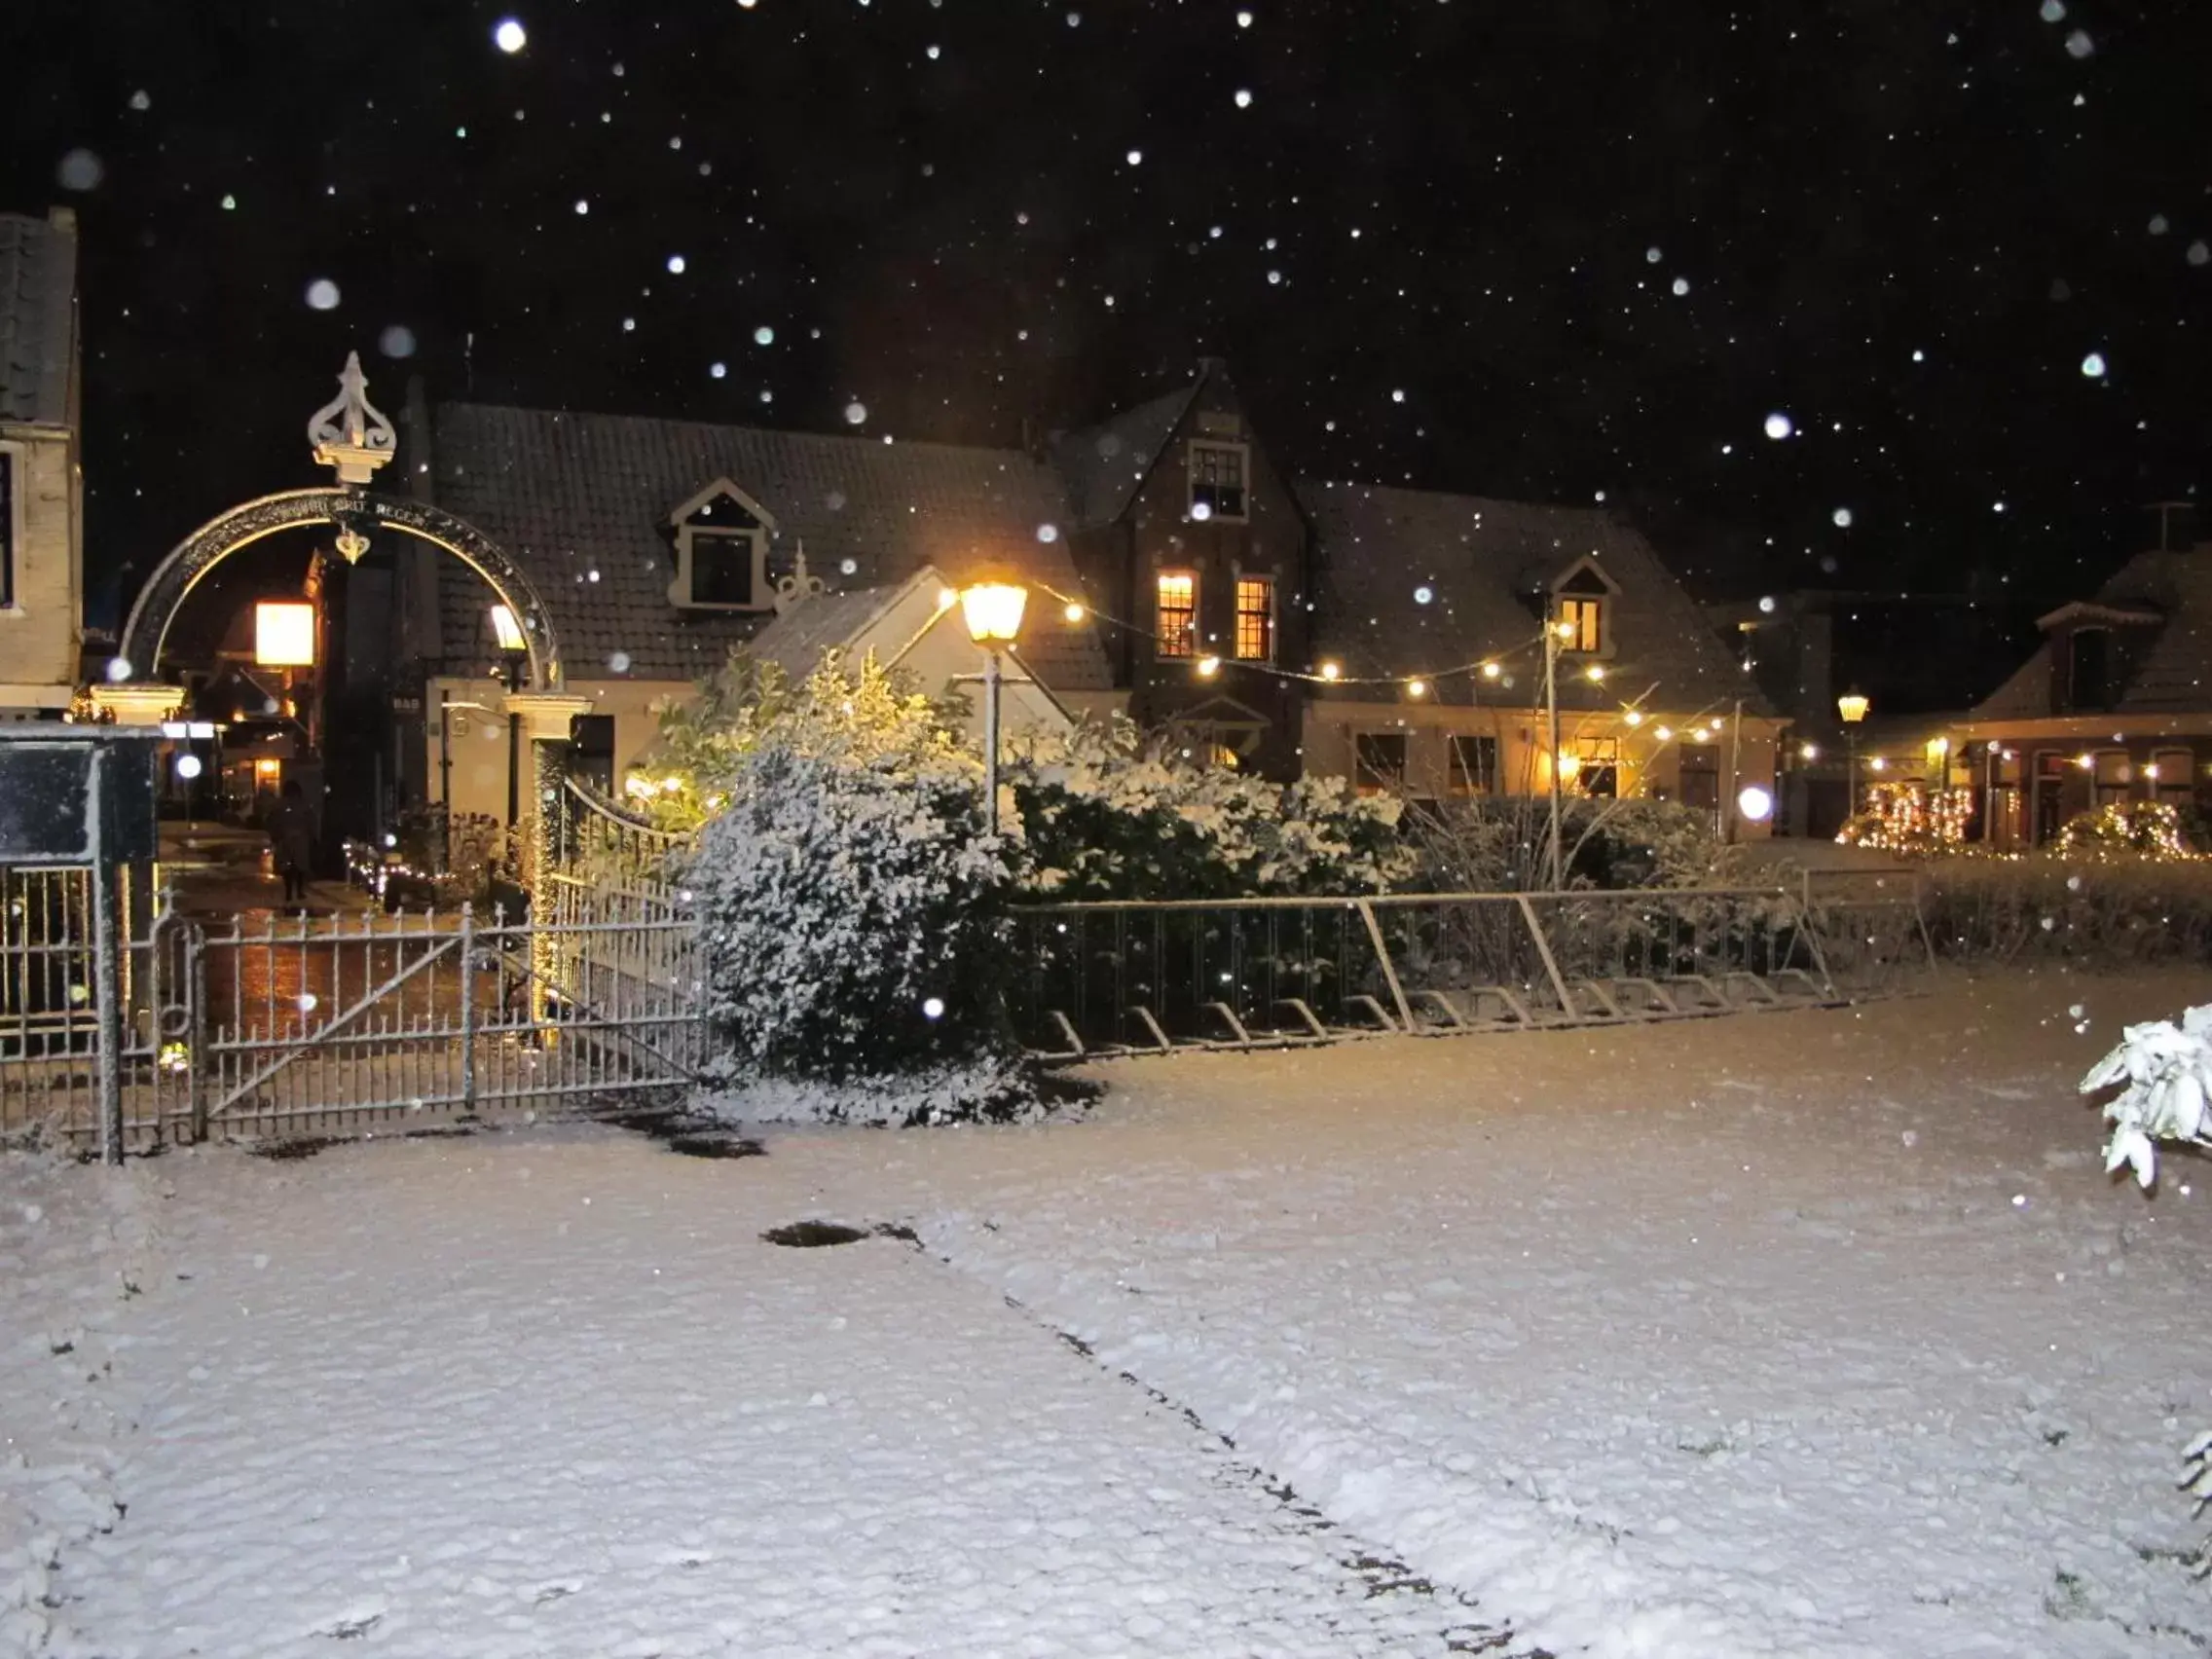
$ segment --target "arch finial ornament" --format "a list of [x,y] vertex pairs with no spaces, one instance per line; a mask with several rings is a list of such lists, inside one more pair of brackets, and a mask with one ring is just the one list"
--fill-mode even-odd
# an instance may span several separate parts
[[367,401],[365,374],[356,351],[350,351],[339,379],[340,394],[312,417],[307,428],[316,464],[333,467],[341,484],[365,485],[395,457],[396,434],[390,420]]

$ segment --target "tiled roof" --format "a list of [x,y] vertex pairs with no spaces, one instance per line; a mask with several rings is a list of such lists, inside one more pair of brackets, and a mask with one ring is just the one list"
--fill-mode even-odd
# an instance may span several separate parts
[[[2126,637],[2147,642],[2133,651],[2131,672],[2111,713],[2147,715],[2212,711],[2212,544],[2189,550],[2140,552],[2096,592],[2096,603],[2120,611],[2155,612],[2162,622],[2120,624]],[[2023,665],[1972,712],[1977,720],[2047,717],[2053,714],[2050,698],[2052,640],[2047,638]]]
[[1204,380],[1203,374],[1187,386],[1116,416],[1097,425],[1054,436],[1051,453],[1065,480],[1071,524],[1087,527],[1114,522],[1122,516],[1153,464],[1182,420]]
[[[1541,677],[1540,611],[1531,597],[1589,556],[1618,591],[1608,599],[1606,624],[1618,645],[1602,687],[1570,673],[1560,681],[1562,706],[1600,709],[1649,695],[1647,707],[1672,711],[1717,710],[1743,698],[1746,713],[1772,714],[1768,703],[1709,628],[1704,614],[1639,533],[1604,511],[1343,483],[1300,483],[1298,496],[1316,531],[1321,568],[1314,653],[1342,660],[1346,675],[1401,677],[1495,657],[1512,682],[1475,682],[1481,695],[1527,705]],[[1463,697],[1468,680],[1443,687],[1447,696]]]
[[[665,524],[671,511],[705,485],[726,476],[758,502],[778,527],[771,559],[786,563],[803,540],[810,570],[837,592],[896,585],[927,564],[955,583],[987,563],[1008,566],[1035,582],[1072,593],[1081,587],[1060,534],[1069,510],[1057,474],[1020,452],[903,443],[643,418],[449,403],[435,413],[434,495],[438,502],[500,543],[537,584],[557,626],[571,679],[603,678],[620,652],[633,679],[696,680],[762,628],[765,615],[682,609],[667,600],[674,551]],[[1112,679],[1092,628],[1055,627],[1038,634],[1027,659],[1054,689],[1104,689]],[[456,561],[439,561],[445,650],[457,663],[489,656],[486,590]]]
[[0,213],[0,420],[64,425],[70,419],[69,394],[73,353],[73,308],[76,275],[77,239],[73,224]]

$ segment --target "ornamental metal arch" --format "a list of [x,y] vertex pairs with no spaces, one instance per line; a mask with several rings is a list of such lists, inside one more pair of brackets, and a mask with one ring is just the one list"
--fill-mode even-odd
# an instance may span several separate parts
[[196,585],[228,556],[266,537],[292,529],[327,523],[339,527],[341,550],[353,557],[366,548],[368,532],[381,528],[402,532],[452,552],[483,577],[523,627],[533,690],[558,690],[564,668],[551,615],[530,580],[498,543],[466,522],[427,502],[386,496],[341,485],[303,489],[267,496],[233,508],[193,532],[164,559],[134,602],[119,642],[119,655],[129,667],[128,679],[154,680],[170,624]]

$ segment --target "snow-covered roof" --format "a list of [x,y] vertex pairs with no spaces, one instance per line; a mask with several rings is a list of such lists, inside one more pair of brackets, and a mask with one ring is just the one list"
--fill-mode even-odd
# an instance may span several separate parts
[[[2184,550],[2146,551],[2135,556],[2099,589],[2093,600],[2061,608],[2041,620],[2047,629],[2068,621],[2121,626],[2127,645],[2117,657],[2124,682],[2111,709],[2082,712],[2158,715],[2212,710],[2212,544]],[[2046,638],[2002,685],[1972,712],[1973,720],[2046,718],[2069,712],[2054,704],[2053,637]]]
[[[1744,702],[1746,713],[1772,714],[1766,699],[1714,635],[1703,612],[1641,534],[1604,510],[1507,501],[1458,495],[1345,483],[1301,483],[1297,492],[1318,536],[1320,572],[1314,651],[1341,660],[1347,677],[1408,675],[1495,657],[1516,674],[1515,701],[1526,706],[1531,674],[1540,672],[1538,591],[1553,588],[1584,562],[1604,575],[1611,650],[1602,685],[1569,672],[1561,679],[1561,701],[1571,708],[1612,707],[1654,686],[1652,706],[1672,710]],[[1462,682],[1438,687],[1447,696],[1465,693]]]
[[[666,527],[672,510],[719,478],[731,479],[776,520],[771,568],[790,564],[803,542],[810,570],[836,595],[897,585],[930,565],[957,583],[986,565],[1010,567],[1029,581],[1072,593],[1082,588],[1060,533],[1069,509],[1056,472],[1018,451],[901,442],[635,417],[455,403],[440,406],[433,421],[435,499],[499,542],[537,585],[560,632],[571,678],[594,678],[619,652],[632,679],[696,680],[764,629],[771,614],[682,609],[668,601],[673,556]],[[456,560],[439,562],[444,650],[452,661],[490,656],[488,612],[482,583]],[[1058,690],[1110,687],[1108,665],[1091,627],[1053,627],[1031,643],[1034,670]]]

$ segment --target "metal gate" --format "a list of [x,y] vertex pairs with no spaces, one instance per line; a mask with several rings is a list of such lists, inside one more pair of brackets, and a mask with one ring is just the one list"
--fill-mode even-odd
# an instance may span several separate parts
[[[671,1098],[704,1080],[707,1046],[699,990],[697,929],[674,895],[557,878],[546,915],[518,920],[461,911],[208,924],[162,909],[126,950],[122,1119],[131,1143],[368,1132]],[[91,915],[64,871],[8,877],[14,930],[0,935],[0,1134],[88,1142],[99,1123]]]

